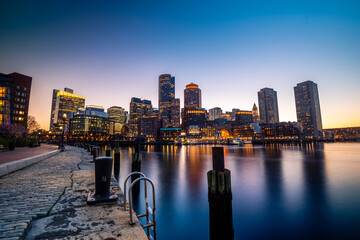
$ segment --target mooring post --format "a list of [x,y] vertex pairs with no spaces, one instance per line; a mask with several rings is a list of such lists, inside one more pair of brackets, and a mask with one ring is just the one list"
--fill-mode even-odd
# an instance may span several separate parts
[[119,181],[120,169],[120,151],[119,146],[118,144],[114,152],[114,176],[117,181]]
[[110,157],[111,152],[111,148],[110,143],[109,143],[106,148],[106,156],[109,157]]
[[[136,146],[135,144],[135,153],[132,154],[132,167],[131,172],[141,172],[141,165],[142,157],[140,153],[140,147],[138,143]],[[131,178],[132,182],[136,180],[136,179],[140,177],[137,175],[132,175]],[[137,186],[139,186],[138,184]]]
[[231,180],[231,175],[229,170],[225,169],[224,162],[224,151],[223,147],[212,147],[213,157],[213,170],[207,171],[208,189],[209,212],[210,220],[210,240],[234,240],[234,234],[232,212],[232,203]]
[[87,203],[88,204],[92,205],[98,203],[111,201],[115,201],[119,198],[118,197],[116,193],[110,191],[111,177],[112,167],[113,163],[113,159],[110,157],[98,157],[95,161],[95,192],[91,192],[88,194]]

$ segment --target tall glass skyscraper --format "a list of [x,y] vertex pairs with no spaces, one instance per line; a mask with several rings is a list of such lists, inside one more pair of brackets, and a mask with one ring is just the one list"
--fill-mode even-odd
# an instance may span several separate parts
[[298,84],[294,88],[296,106],[297,120],[301,125],[303,129],[304,134],[306,138],[310,139],[314,138],[317,139],[322,136],[322,123],[319,98],[317,84],[309,80]]
[[278,123],[279,121],[278,105],[277,96],[277,92],[275,91],[271,88],[262,88],[258,93],[259,110],[260,114],[260,123]]
[[159,76],[159,117],[162,121],[164,125],[163,127],[178,127],[180,124],[180,107],[179,100],[175,99],[175,77],[170,74],[163,74]]

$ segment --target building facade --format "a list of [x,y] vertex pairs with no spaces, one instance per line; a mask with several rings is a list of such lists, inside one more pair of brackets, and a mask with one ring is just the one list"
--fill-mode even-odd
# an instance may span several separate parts
[[301,125],[297,122],[280,122],[282,123],[266,124],[261,125],[262,138],[266,141],[294,141],[298,140],[301,138],[302,130]]
[[252,111],[247,111],[241,110],[243,111],[237,111],[236,114],[235,121],[235,125],[240,126],[238,125],[249,124],[253,122],[253,116]]
[[159,97],[158,95],[159,103],[159,117],[164,122],[165,126],[169,126],[171,122],[171,101],[176,98],[175,97],[175,77],[170,74],[163,74],[159,76]]
[[52,105],[51,113],[50,130],[54,133],[61,133],[63,128],[67,125],[68,120],[69,116],[77,112],[80,108],[84,108],[85,104],[85,97],[78,95],[74,94],[72,89],[66,88],[65,87],[64,91],[58,90],[53,90]]
[[193,83],[191,83],[187,85],[184,91],[184,108],[187,109],[198,109],[202,107],[201,98],[201,91],[197,85]]
[[218,118],[220,118],[220,117],[222,113],[222,109],[218,107],[214,107],[216,108],[209,109],[209,120],[212,121]]
[[18,73],[15,72],[10,74],[4,74],[0,73],[0,124],[13,124],[22,125],[27,127],[27,123],[29,104],[31,88],[32,81],[32,77],[31,77]]
[[115,127],[115,134],[121,134],[122,127],[127,123],[127,118],[128,113],[124,108],[116,106],[113,106],[107,109],[108,117],[114,121]]
[[106,137],[109,135],[113,135],[115,126],[113,120],[109,118],[108,119],[108,115],[101,106],[90,105],[85,108],[81,108],[75,113],[70,114],[71,118],[69,120],[69,127],[68,132],[70,137],[74,137],[76,138],[80,137],[90,139],[102,140],[100,139]]
[[268,124],[269,123],[277,123],[279,122],[278,103],[277,96],[277,92],[275,91],[271,88],[262,88],[258,93],[258,97],[260,116],[260,123]]
[[259,116],[257,107],[255,103],[254,104],[252,109],[252,113],[253,121],[254,123],[258,123],[260,122],[260,118]]
[[131,99],[129,111],[130,109],[129,118],[129,133],[131,137],[137,137],[138,135],[138,120],[141,118],[151,117],[152,113],[152,109],[153,110],[151,101],[134,97]]
[[147,141],[157,141],[159,138],[159,131],[161,127],[161,119],[160,119],[156,117],[148,117],[146,118],[140,118],[138,122],[138,137],[145,137]]
[[179,128],[180,126],[180,99],[178,98],[174,98],[176,99],[172,99],[170,103],[170,126],[173,128]]
[[318,90],[317,84],[311,81],[306,81],[298,84],[294,88],[296,106],[297,120],[302,126],[305,138],[311,139],[312,138],[317,139],[322,137],[322,123]]

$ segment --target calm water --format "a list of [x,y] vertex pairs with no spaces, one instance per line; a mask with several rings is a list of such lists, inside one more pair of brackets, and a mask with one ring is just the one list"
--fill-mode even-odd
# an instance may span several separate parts
[[[360,239],[360,143],[327,143],[329,144],[289,145],[277,145],[265,147],[256,146],[236,147],[225,147],[225,167],[231,171],[233,199],[233,216],[235,235],[235,239]],[[209,226],[206,172],[212,169],[212,146],[184,146],[180,147],[170,146],[159,147],[151,146],[142,150],[142,171],[156,183],[158,239],[209,239]],[[130,161],[132,149],[128,148],[121,148],[121,186],[131,167]],[[141,195],[134,209],[138,214],[143,212],[143,199]]]

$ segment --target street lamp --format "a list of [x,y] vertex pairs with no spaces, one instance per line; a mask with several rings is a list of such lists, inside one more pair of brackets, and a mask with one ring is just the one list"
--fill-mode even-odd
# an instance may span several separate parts
[[64,151],[65,150],[64,143],[65,126],[65,122],[67,117],[67,115],[65,112],[63,115],[63,121],[64,125],[61,127],[60,127],[62,130],[62,136],[61,151]]

